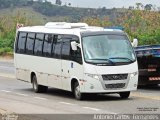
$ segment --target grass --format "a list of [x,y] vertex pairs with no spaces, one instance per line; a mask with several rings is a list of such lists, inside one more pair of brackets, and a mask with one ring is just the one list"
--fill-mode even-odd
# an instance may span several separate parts
[[50,17],[43,15],[40,13],[33,10],[35,9],[28,7],[25,7],[21,8],[15,8],[1,9],[0,12],[0,17],[7,16],[5,15],[10,16],[15,16],[19,13],[24,14],[22,15],[26,16],[26,18],[30,19],[33,25],[43,25],[48,22],[55,21],[62,21],[67,20],[67,17],[63,16],[65,17],[60,16],[56,16]]

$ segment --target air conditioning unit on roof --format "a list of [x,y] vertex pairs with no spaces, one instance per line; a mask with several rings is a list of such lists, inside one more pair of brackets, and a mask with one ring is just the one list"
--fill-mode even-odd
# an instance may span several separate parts
[[47,23],[46,23],[45,27],[48,28],[53,28],[62,29],[66,29],[77,28],[88,27],[88,24],[84,23],[73,23],[59,22],[49,22]]

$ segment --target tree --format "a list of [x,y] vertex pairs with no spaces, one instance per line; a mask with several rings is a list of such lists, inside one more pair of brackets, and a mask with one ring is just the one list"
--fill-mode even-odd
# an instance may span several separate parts
[[143,4],[141,3],[136,3],[136,8],[139,9],[141,9],[139,8],[143,6]]
[[106,7],[102,7],[102,12],[106,12]]
[[158,11],[153,11],[135,10],[128,10],[123,14],[119,15],[118,19],[117,17],[117,22],[115,22],[116,25],[120,25],[124,27],[126,32],[129,34],[130,38],[138,38],[139,40],[139,44],[142,45],[156,44],[160,44],[160,13],[156,12]]
[[71,3],[68,3],[68,6],[71,6]]
[[98,26],[105,27],[113,25],[112,24],[107,16],[101,19],[99,17],[93,18],[95,17],[85,17],[80,21],[86,23],[92,26]]
[[145,10],[151,11],[149,10],[151,10],[153,5],[151,4],[146,4],[145,6]]
[[34,1],[32,0],[28,0],[27,3],[28,7],[29,6],[33,5]]
[[130,7],[127,9],[132,10],[134,9],[134,6],[128,6]]
[[58,5],[62,6],[60,5],[62,5],[62,1],[60,0],[56,0],[55,4]]

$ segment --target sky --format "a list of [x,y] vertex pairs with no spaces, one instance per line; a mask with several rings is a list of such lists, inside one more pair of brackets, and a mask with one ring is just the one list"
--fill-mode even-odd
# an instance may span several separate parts
[[[160,7],[160,0],[61,0],[62,2],[62,4],[69,3],[71,3],[71,6],[78,7],[96,8],[102,7],[111,8],[121,8],[123,7],[128,8],[130,6],[134,6],[136,2],[137,3],[142,3],[144,5],[148,4],[157,5],[155,6]],[[55,0],[47,0],[52,2],[55,3]]]

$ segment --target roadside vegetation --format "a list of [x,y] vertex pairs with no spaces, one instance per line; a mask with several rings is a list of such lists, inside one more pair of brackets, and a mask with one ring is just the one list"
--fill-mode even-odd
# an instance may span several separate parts
[[17,13],[17,15],[13,17],[14,16],[6,16],[0,17],[0,55],[12,55],[13,53],[14,42],[15,38],[16,30],[17,23],[22,23],[26,25],[30,25],[30,23],[31,23],[29,19],[28,19],[23,15],[21,13]]
[[33,25],[43,25],[49,21],[55,21],[78,22],[85,22],[89,24],[89,25],[106,27],[117,26],[121,26],[128,33],[131,40],[136,37],[139,41],[139,45],[160,44],[160,8],[150,5],[152,4],[142,5],[141,3],[137,3],[135,8],[131,6],[128,9],[124,8],[119,8],[107,9],[104,7],[96,9],[90,8],[80,8],[72,7],[70,3],[62,5],[61,1],[56,1],[54,5],[49,2],[41,0],[36,1],[30,0],[0,0],[1,5],[0,6],[0,55],[13,55],[13,49],[16,31],[17,22],[26,25],[24,26]]

